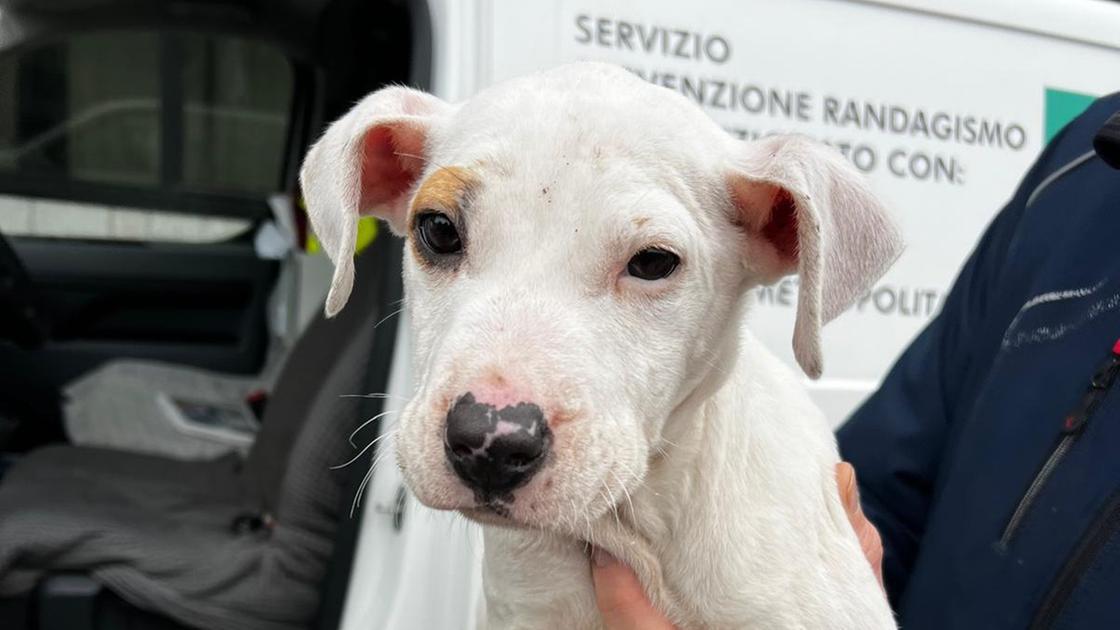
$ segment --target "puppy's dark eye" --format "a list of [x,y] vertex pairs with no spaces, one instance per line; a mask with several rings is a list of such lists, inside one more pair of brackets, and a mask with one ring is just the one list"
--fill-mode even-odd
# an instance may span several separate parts
[[462,251],[462,243],[458,232],[453,222],[444,214],[433,211],[426,211],[418,216],[416,223],[416,229],[420,240],[424,247],[431,252],[440,255],[447,255],[456,254]]
[[644,280],[655,280],[667,277],[676,269],[680,261],[677,255],[659,248],[648,248],[640,251],[631,258],[627,266],[627,271],[630,276]]

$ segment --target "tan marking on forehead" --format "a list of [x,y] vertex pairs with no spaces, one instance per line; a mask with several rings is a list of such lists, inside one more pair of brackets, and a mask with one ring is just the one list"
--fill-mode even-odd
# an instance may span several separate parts
[[471,170],[461,167],[441,167],[423,181],[414,197],[411,209],[413,213],[428,208],[457,211],[464,198],[478,185],[478,178]]

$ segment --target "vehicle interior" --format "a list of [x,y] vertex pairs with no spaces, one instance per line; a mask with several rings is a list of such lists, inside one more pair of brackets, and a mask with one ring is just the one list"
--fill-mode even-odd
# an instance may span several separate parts
[[337,628],[341,614],[360,517],[351,507],[376,449],[355,447],[363,432],[376,435],[381,399],[362,394],[384,391],[397,327],[391,315],[400,299],[400,244],[366,225],[366,245],[356,257],[364,288],[338,318],[322,317],[321,260],[300,207],[297,172],[304,152],[325,126],[366,93],[392,82],[426,88],[430,74],[430,18],[421,0],[0,0],[0,627],[7,629]]

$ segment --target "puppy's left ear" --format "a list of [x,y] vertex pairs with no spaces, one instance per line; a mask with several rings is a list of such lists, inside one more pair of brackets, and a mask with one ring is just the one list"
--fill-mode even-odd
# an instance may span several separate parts
[[818,379],[823,369],[820,328],[847,308],[883,274],[903,250],[900,232],[876,197],[870,191],[864,179],[835,149],[799,136],[773,136],[758,141],[740,143],[726,180],[735,215],[734,219],[746,233],[745,265],[758,282],[771,283],[790,273],[798,273],[800,282],[793,346],[796,359],[807,375]]

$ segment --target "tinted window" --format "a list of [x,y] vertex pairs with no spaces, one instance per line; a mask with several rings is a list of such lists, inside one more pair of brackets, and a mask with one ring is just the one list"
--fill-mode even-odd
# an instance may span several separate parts
[[263,43],[209,34],[104,31],[77,35],[67,40],[0,60],[0,171],[66,178],[90,182],[215,193],[252,194],[280,190],[293,80],[290,64],[281,52]]

